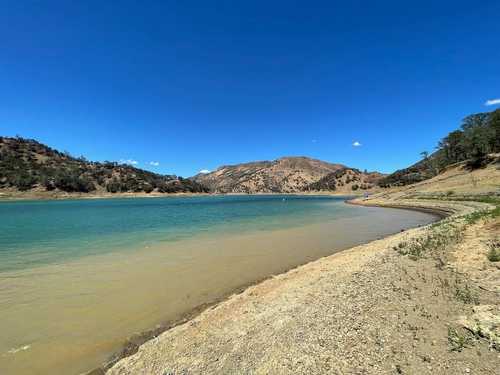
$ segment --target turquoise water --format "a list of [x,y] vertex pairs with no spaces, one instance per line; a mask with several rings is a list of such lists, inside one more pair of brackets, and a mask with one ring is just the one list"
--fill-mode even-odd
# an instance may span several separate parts
[[47,374],[81,374],[106,362],[112,354],[119,350],[127,338],[163,323],[177,320],[198,306],[213,302],[241,287],[307,262],[406,228],[431,222],[436,218],[426,213],[403,210],[348,205],[343,202],[346,197],[257,195],[253,196],[220,196],[0,202],[0,374],[32,375]]
[[237,232],[276,229],[323,221],[337,217],[355,214],[355,210],[340,203],[346,198],[319,196],[315,197],[270,195],[252,196],[223,196],[107,199],[81,200],[0,202],[0,272],[66,261],[78,257],[150,246],[167,241],[178,241],[205,233],[224,232]]

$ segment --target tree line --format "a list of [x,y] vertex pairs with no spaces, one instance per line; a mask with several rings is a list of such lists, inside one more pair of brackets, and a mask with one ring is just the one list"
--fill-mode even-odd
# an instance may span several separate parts
[[488,154],[500,152],[500,109],[491,112],[475,114],[466,117],[463,121],[460,129],[451,132],[439,142],[435,158],[435,164],[439,169],[455,163],[463,161],[469,161],[468,165],[472,168],[482,167],[487,160]]
[[463,118],[460,128],[449,133],[438,143],[436,150],[432,153],[425,151],[421,153],[422,160],[407,168],[395,172],[379,181],[378,184],[383,187],[411,184],[433,177],[445,168],[453,164],[460,162],[466,162],[466,166],[471,169],[475,169],[483,167],[491,161],[489,154],[500,153],[500,109],[490,112],[473,114]]

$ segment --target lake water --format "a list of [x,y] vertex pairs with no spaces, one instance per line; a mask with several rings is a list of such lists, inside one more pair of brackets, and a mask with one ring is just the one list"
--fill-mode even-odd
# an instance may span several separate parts
[[253,196],[220,196],[0,202],[0,374],[78,374],[98,366],[122,346],[127,337],[181,317],[197,306],[216,300],[240,287],[306,262],[402,229],[432,222],[436,217],[426,213],[394,209],[361,207],[344,204],[344,198],[322,196],[257,195]]

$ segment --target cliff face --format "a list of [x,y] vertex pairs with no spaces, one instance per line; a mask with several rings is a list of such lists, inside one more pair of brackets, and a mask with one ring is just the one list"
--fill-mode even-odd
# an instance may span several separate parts
[[[334,176],[337,183],[347,184],[349,189],[355,181],[368,186],[365,182],[369,180],[367,175],[357,170],[345,167],[344,165],[331,163],[305,157],[284,157],[273,161],[254,162],[221,167],[212,173],[194,175],[193,180],[205,186],[214,192],[223,193],[269,193],[276,192],[291,193],[315,190],[336,190],[330,186],[319,182],[327,176]],[[344,175],[353,173],[352,181],[346,181]]]

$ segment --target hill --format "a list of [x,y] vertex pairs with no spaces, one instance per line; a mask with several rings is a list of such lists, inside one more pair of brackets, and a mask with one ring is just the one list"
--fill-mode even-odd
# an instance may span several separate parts
[[0,190],[23,191],[79,193],[98,193],[102,192],[111,193],[141,192],[146,193],[156,192],[160,193],[205,192],[206,188],[193,181],[172,175],[161,175],[147,171],[125,164],[119,164],[115,162],[97,162],[87,161],[84,157],[77,158],[53,149],[34,140],[19,138],[0,137]]
[[329,191],[346,192],[346,193],[358,190],[369,190],[374,188],[379,180],[385,176],[378,172],[362,172],[358,169],[345,167],[334,172],[328,174],[308,186],[308,190],[315,191]]
[[472,170],[486,166],[492,159],[489,154],[500,152],[500,109],[490,112],[473,114],[463,119],[460,129],[451,132],[439,142],[437,149],[434,153],[430,154],[426,152],[422,152],[423,159],[409,167],[397,171],[381,179],[378,183],[381,187],[402,186],[417,183],[432,178],[448,168],[449,166],[459,163],[465,162],[465,167]]
[[[313,190],[329,190],[327,184],[318,183],[324,177],[338,172],[337,179],[337,185],[346,181],[341,176],[353,174],[353,181],[358,181],[363,185],[368,179],[363,173],[340,164],[336,164],[306,157],[284,157],[273,161],[261,161],[220,167],[214,172],[194,176],[193,180],[208,187],[211,191],[219,193],[295,193]],[[347,183],[350,187],[351,180]]]
[[424,198],[429,197],[434,199],[459,200],[466,198],[470,196],[476,197],[487,197],[491,198],[500,197],[500,154],[489,154],[488,161],[483,167],[470,170],[468,161],[459,162],[449,166],[436,176],[413,184],[402,186],[395,186],[391,188],[385,189],[374,197],[397,199]]

